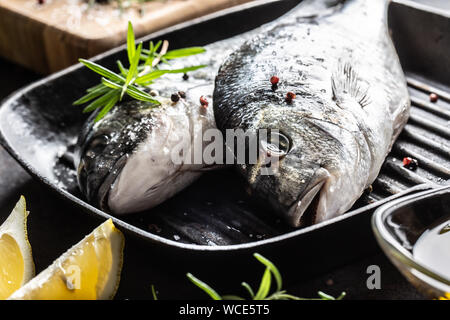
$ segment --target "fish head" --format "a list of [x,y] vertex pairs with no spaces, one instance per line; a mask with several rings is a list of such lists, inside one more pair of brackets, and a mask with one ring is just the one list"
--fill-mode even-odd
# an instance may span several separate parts
[[198,178],[204,166],[203,162],[197,163],[191,160],[191,152],[193,141],[202,138],[202,131],[214,125],[212,111],[203,112],[203,107],[192,108],[190,103],[173,103],[168,99],[161,99],[162,105],[156,109],[147,103],[133,100],[116,107],[102,119],[96,123],[91,119],[87,120],[78,141],[75,162],[79,187],[89,201],[104,211],[119,215],[150,209],[168,199]]
[[79,136],[75,152],[74,163],[77,173],[78,184],[82,193],[87,197],[88,201],[97,205],[102,209],[107,210],[105,205],[110,189],[126,164],[130,156],[141,142],[146,138],[151,129],[154,125],[154,120],[150,117],[146,116],[147,110],[143,108],[132,109],[131,103],[124,103],[121,108],[116,107],[108,114],[104,118],[97,122],[93,121],[97,113],[92,114],[85,123]]
[[[352,132],[346,129],[342,124],[332,122],[329,114],[315,113],[290,106],[273,105],[262,109],[258,114],[254,127],[258,130],[265,129],[268,133],[266,140],[260,138],[259,155],[257,164],[243,166],[252,190],[258,196],[269,201],[272,206],[285,217],[292,226],[306,226],[330,218],[329,213],[342,211],[341,206],[349,202],[345,199],[362,189],[358,184],[354,191],[352,184],[348,185],[349,179],[354,179],[356,163],[359,151],[358,146]],[[344,186],[353,190],[338,190],[339,186]]]

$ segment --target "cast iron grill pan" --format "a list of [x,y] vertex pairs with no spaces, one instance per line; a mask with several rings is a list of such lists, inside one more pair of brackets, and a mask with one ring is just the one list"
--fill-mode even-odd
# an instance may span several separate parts
[[[159,247],[192,252],[209,252],[213,255],[225,252],[264,250],[271,250],[281,245],[286,249],[302,247],[306,256],[313,257],[315,252],[306,250],[314,241],[320,247],[325,237],[336,240],[326,244],[329,256],[352,257],[366,251],[373,243],[369,226],[370,214],[377,206],[393,198],[422,189],[433,188],[446,185],[450,176],[450,92],[446,86],[450,80],[441,75],[450,68],[448,55],[443,67],[429,59],[424,62],[430,64],[427,69],[411,46],[414,42],[400,41],[420,32],[425,34],[418,37],[425,48],[449,52],[450,41],[439,34],[449,30],[448,17],[397,3],[391,6],[389,14],[394,39],[403,65],[406,70],[412,103],[410,120],[389,155],[378,178],[373,185],[373,190],[364,194],[347,214],[323,223],[297,230],[288,227],[274,212],[260,205],[246,195],[245,184],[233,169],[220,170],[206,174],[191,186],[173,198],[149,212],[113,218],[115,223],[126,232]],[[86,88],[95,84],[99,79],[86,69],[76,65],[18,91],[4,101],[0,110],[0,128],[2,144],[28,171],[70,202],[102,220],[111,216],[87,204],[76,186],[75,173],[66,156],[70,151],[67,146],[73,145],[85,117],[79,109],[71,106],[72,101],[81,96]],[[298,3],[297,1],[260,1],[256,4],[247,5],[180,25],[148,36],[143,39],[168,39],[174,47],[201,45],[229,37],[274,19]],[[125,47],[119,47],[95,58],[96,62],[113,68],[116,60],[126,58]],[[403,167],[402,160],[406,155],[418,160],[420,166],[413,171]],[[430,92],[436,92],[440,98],[435,104],[429,101]],[[418,30],[418,20],[435,22],[433,26],[424,25]],[[347,250],[350,243],[352,251],[342,255],[342,250]],[[368,245],[354,245],[359,241]]]

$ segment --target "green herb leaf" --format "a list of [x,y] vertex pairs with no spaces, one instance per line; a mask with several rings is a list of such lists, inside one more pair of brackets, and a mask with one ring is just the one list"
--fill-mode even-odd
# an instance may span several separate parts
[[79,59],[79,63],[80,62],[90,69],[99,74],[114,81],[121,82],[126,80],[121,76],[112,71],[111,71],[106,68],[102,67],[102,66],[88,60],[83,59]]
[[105,87],[104,86],[102,83],[100,83],[97,85],[87,89],[86,91],[89,92],[96,90],[101,87]]
[[98,114],[95,119],[94,122],[97,122],[103,118],[115,105],[119,100],[119,96],[118,91],[114,91],[115,95],[109,100],[103,108]]
[[255,295],[253,290],[249,284],[245,282],[242,282],[241,285],[247,290],[250,295],[251,298],[254,299]]
[[254,300],[262,300],[266,298],[270,290],[271,280],[271,272],[269,268],[266,268],[261,281],[259,289],[254,298]]
[[155,105],[160,105],[161,103],[150,96],[150,95],[134,86],[131,86],[127,87],[127,94],[135,99],[139,100],[153,103]]
[[127,50],[129,63],[131,66],[134,57],[135,55],[136,48],[135,45],[135,38],[132,24],[129,20],[128,24],[127,41]]
[[210,286],[198,279],[190,273],[187,273],[187,276],[191,282],[192,282],[201,289],[205,292],[214,300],[222,300],[221,296],[213,289]]
[[99,97],[101,95],[105,94],[109,89],[102,84],[101,84],[94,87],[92,88],[96,88],[90,91],[88,89],[88,94],[87,94],[74,102],[73,101],[73,105],[80,105],[90,101],[95,98]]
[[244,298],[234,295],[224,295],[223,297],[222,295],[222,300],[245,300]]
[[266,299],[267,300],[316,300],[314,299],[308,299],[302,298],[292,295],[288,294],[284,291],[278,291],[280,292],[276,292]]
[[279,271],[272,262],[267,259],[261,255],[257,253],[255,253],[254,256],[257,260],[263,264],[271,271],[274,276],[277,283],[277,291],[280,291],[282,287],[282,279],[281,275]]
[[[121,101],[125,93],[137,100],[149,102],[156,106],[162,104],[140,89],[143,86],[148,86],[156,79],[167,73],[184,73],[205,67],[204,65],[198,66],[193,66],[180,69],[166,70],[157,70],[156,65],[161,61],[166,63],[170,60],[206,52],[202,47],[193,47],[168,51],[169,42],[160,40],[155,44],[150,40],[149,50],[142,49],[144,45],[140,42],[136,48],[134,31],[131,22],[128,22],[127,39],[127,53],[129,65],[128,70],[124,67],[121,61],[116,61],[119,73],[114,72],[94,62],[83,59],[79,59],[80,63],[102,76],[101,83],[88,89],[86,94],[73,103],[75,105],[90,103],[84,108],[83,112],[91,112],[97,109],[102,108],[95,121],[99,120],[111,110],[118,101]],[[145,60],[145,63],[140,63],[141,60]]]
[[324,300],[337,300],[334,297],[323,292],[319,291],[318,293],[319,297],[320,297]]
[[117,60],[116,62],[118,67],[120,71],[122,76],[126,78],[128,72],[127,68],[126,70],[120,60]]
[[115,90],[110,90],[105,94],[94,101],[84,108],[83,113],[86,113],[91,112],[107,104],[109,100],[113,98],[119,91]]
[[141,52],[142,48],[142,41],[138,46],[138,48],[133,57],[130,63],[131,63],[127,76],[125,83],[123,86],[120,98],[120,101],[127,90],[128,85],[131,83],[137,72],[137,69]]
[[153,49],[153,53],[157,53],[156,52],[161,46],[163,42],[164,41],[160,40],[155,44],[157,45],[154,45]]
[[[277,284],[281,285],[281,275],[275,265],[266,258],[256,253],[254,255],[260,262],[266,266],[257,294],[255,295],[250,285],[245,282],[240,284],[245,288],[246,288],[253,300],[342,300],[345,296],[345,292],[342,292],[340,296],[336,299],[333,297],[322,292],[318,291],[319,298],[303,298],[288,294],[287,294],[285,290],[278,290],[269,296],[268,295],[271,285],[271,279],[272,273],[277,278],[278,276]],[[239,296],[233,295],[225,295],[221,297],[213,289],[203,282],[194,277],[189,272],[188,277],[195,284],[207,293],[214,299],[231,300],[244,299]]]
[[102,78],[101,80],[103,84],[107,87],[114,89],[122,89],[122,86],[116,83],[105,78]]
[[169,51],[162,57],[168,60],[180,58],[199,54],[206,52],[205,48],[199,47],[190,47],[188,48],[187,48],[172,50]]
[[179,69],[167,70],[167,73],[186,73],[192,71],[193,71],[206,67],[206,65],[200,65],[196,66],[193,66]]
[[158,300],[155,287],[153,286],[155,285],[151,285],[152,292],[153,298],[154,300]]
[[136,79],[135,83],[140,84],[146,83],[149,81],[156,79],[169,72],[168,70],[155,70],[151,72]]
[[337,300],[341,300],[346,296],[346,292],[342,292],[338,298],[335,299]]

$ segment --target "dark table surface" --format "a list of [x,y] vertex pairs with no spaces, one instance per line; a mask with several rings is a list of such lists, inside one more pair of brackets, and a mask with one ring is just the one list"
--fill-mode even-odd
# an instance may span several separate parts
[[[55,259],[98,225],[99,221],[70,207],[68,203],[59,198],[44,186],[33,179],[0,145],[0,223],[6,218],[21,194],[27,197],[28,208],[31,212],[28,224],[30,241],[33,249],[33,255],[36,266],[36,272],[42,271]],[[388,260],[380,250],[374,254],[362,259],[301,283],[287,283],[286,288],[292,294],[307,297],[315,297],[318,290],[337,295],[344,290],[347,294],[346,299],[419,299],[423,298],[405,279]],[[149,286],[130,280],[136,278],[136,273],[149,271],[139,269],[140,255],[145,253],[138,250],[133,250],[133,242],[127,242],[121,285],[117,298],[137,297],[144,298],[151,298]],[[0,80],[0,99],[4,98],[15,90],[42,77],[27,70],[4,60],[0,59],[0,68],[2,76]],[[369,265],[378,265],[381,270],[381,289],[368,290],[366,283],[369,276],[366,271]],[[195,297],[198,290],[192,286],[192,293],[187,289],[186,298]],[[164,288],[160,290],[161,298],[170,298],[170,292],[164,292]],[[165,282],[170,284],[171,274],[164,274]],[[172,282],[172,288],[176,288],[177,284]]]

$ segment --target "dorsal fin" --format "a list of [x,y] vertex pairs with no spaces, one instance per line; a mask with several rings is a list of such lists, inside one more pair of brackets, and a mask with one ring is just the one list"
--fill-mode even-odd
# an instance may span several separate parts
[[364,84],[359,80],[358,75],[350,63],[346,62],[347,63],[339,63],[335,71],[332,75],[331,82],[333,98],[337,103],[338,105],[346,99],[351,98],[355,99],[359,104],[363,107],[367,106],[370,102],[368,94],[368,86]]

